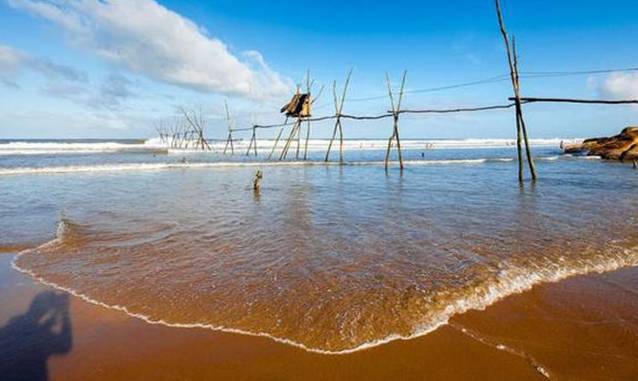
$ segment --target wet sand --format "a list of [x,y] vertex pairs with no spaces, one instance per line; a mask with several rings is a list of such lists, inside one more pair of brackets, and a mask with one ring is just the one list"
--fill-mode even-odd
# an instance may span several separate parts
[[[638,380],[638,268],[629,268],[606,274],[574,277],[558,283],[540,285],[525,293],[510,296],[482,311],[473,311],[454,317],[451,323],[425,336],[407,341],[398,341],[348,355],[324,355],[312,353],[267,339],[198,329],[181,329],[149,324],[120,312],[93,305],[74,297],[69,297],[70,337],[69,349],[46,351],[48,343],[16,330],[7,331],[8,321],[25,313],[36,296],[51,290],[11,268],[12,254],[1,254],[0,259],[0,340],[5,340],[0,348],[0,368],[44,360],[49,380],[154,380],[245,379],[278,380],[304,379],[319,380],[346,379],[377,380],[400,379],[487,380],[534,380],[547,378],[566,380]],[[32,359],[20,351],[27,349],[32,353],[35,346],[46,347],[40,352],[53,354],[43,359]],[[15,344],[32,339],[31,347]],[[35,368],[44,364],[28,364]]]

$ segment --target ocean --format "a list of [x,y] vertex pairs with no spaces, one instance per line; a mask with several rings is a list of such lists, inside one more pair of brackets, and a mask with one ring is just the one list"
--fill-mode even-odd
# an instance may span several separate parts
[[[223,155],[224,142],[212,142],[212,153],[168,148],[157,139],[145,140],[86,140],[0,141],[0,249],[5,252],[23,249],[13,267],[94,303],[121,310],[151,322],[175,326],[198,327],[264,336],[312,351],[334,354],[351,352],[388,342],[427,334],[447,322],[451,316],[472,309],[481,309],[508,295],[574,275],[609,271],[638,264],[638,233],[635,228],[638,211],[638,175],[628,164],[560,154],[560,139],[532,140],[540,180],[518,184],[514,142],[506,139],[403,140],[405,171],[400,171],[394,155],[389,171],[384,171],[385,140],[346,140],[343,165],[338,162],[338,148],[333,147],[330,163],[324,163],[326,140],[310,141],[307,161],[297,160],[294,145],[287,161],[267,160],[273,141],[258,140],[258,156],[246,155],[248,141],[235,142],[235,155]],[[264,174],[261,192],[252,192],[251,179],[258,168]]]

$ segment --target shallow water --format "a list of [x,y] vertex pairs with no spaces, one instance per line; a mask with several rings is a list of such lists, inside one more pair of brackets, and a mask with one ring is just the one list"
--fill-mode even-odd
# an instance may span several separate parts
[[[156,151],[1,155],[0,160],[0,246],[44,242],[59,238],[20,256],[17,267],[104,304],[121,307],[152,321],[228,329],[265,334],[309,349],[330,352],[349,351],[396,338],[423,334],[443,323],[453,314],[472,308],[482,308],[497,299],[537,283],[557,280],[573,274],[607,270],[638,264],[636,221],[638,176],[628,165],[558,155],[557,146],[536,149],[541,180],[519,187],[512,148],[477,147],[406,151],[410,163],[402,174],[394,167],[386,174],[382,167],[383,150],[373,149],[346,151],[347,166],[322,165],[322,151],[310,151],[311,164],[266,165],[263,158],[228,157],[217,154],[188,154],[187,164],[181,164],[182,154],[160,154]],[[257,166],[265,173],[261,194],[252,193],[249,182]]]

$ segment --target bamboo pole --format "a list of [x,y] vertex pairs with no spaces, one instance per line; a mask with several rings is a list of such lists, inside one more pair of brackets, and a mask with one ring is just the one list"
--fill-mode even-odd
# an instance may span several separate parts
[[224,148],[223,154],[226,154],[228,146],[230,145],[231,151],[231,155],[234,155],[234,150],[232,134],[232,120],[227,101],[225,100],[224,102],[227,120],[228,126],[228,132],[229,130],[228,136],[225,147]]
[[[308,115],[307,123],[306,136],[305,143],[303,161],[307,160],[307,155],[308,145],[310,134],[311,125],[310,116],[312,115]],[[312,84],[310,78],[310,72],[308,69],[307,73],[306,84],[308,97],[309,106],[309,110],[311,110],[312,101],[311,94],[311,90]]]
[[332,137],[329,143],[329,146],[326,154],[325,161],[328,161],[332,145],[338,130],[340,135],[340,163],[343,163],[343,134],[341,120],[342,113],[349,84],[351,76],[353,70],[351,69],[348,73],[345,81],[342,95],[340,100],[338,99],[336,85],[336,81],[333,81],[333,95],[335,111],[335,115],[336,119]]
[[520,109],[519,114],[521,129],[525,145],[525,149],[529,167],[531,172],[532,180],[537,180],[537,173],[535,163],[532,155],[526,126],[522,111],[522,105],[520,97],[520,78],[518,66],[518,56],[515,39],[513,37],[512,42],[512,49],[514,60],[514,65],[516,81],[517,87],[519,90],[518,104]]
[[396,140],[398,156],[401,170],[403,170],[404,166],[402,158],[402,154],[400,142],[399,126],[398,121],[399,123],[400,110],[404,92],[405,83],[407,75],[407,71],[404,71],[402,79],[397,103],[395,104],[391,81],[387,71],[386,74],[386,78],[390,103],[392,109],[393,125],[393,131],[388,141],[388,145],[385,158],[385,169],[388,170],[389,158],[394,139]]
[[249,156],[252,148],[254,151],[254,155],[257,156],[256,137],[256,128],[254,125],[252,128],[252,134],[251,138],[246,154],[246,156]]
[[302,119],[298,117],[296,120],[294,125],[292,126],[290,134],[281,152],[279,160],[282,160],[286,158],[289,149],[292,144],[292,140],[293,140],[297,131],[298,126],[301,124]]
[[271,151],[268,157],[268,160],[270,160],[275,151],[275,150],[286,125],[288,121],[288,117],[286,117],[284,124],[284,126],[282,126],[276,138]]
[[301,127],[302,121],[300,117],[300,123],[299,121],[298,127],[296,133],[296,157],[295,155],[296,160],[299,160],[300,149],[301,143]]
[[253,126],[253,142],[254,155],[257,156],[258,156],[257,146],[256,133],[256,128],[257,127]]
[[516,113],[517,135],[518,174],[519,182],[524,180],[523,172],[522,145],[522,134],[525,138],[526,148],[526,152],[533,181],[537,178],[535,166],[532,159],[527,137],[522,110],[520,92],[520,80],[518,71],[516,51],[510,45],[510,39],[506,29],[501,7],[500,0],[495,0],[497,15],[500,29],[504,42],[506,48],[511,81],[514,93],[514,98]]
[[328,163],[333,142],[336,136],[340,118],[338,107],[338,102],[336,92],[336,81],[337,80],[333,81],[333,94],[335,110],[336,115],[337,119],[336,119],[334,128],[332,136],[329,142],[329,144],[324,161]]

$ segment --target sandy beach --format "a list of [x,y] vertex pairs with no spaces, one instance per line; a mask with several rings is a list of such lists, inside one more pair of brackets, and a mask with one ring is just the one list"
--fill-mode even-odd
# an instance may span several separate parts
[[[406,341],[399,341],[347,355],[324,355],[312,353],[267,339],[200,329],[181,329],[149,324],[120,312],[87,303],[76,297],[69,296],[70,350],[40,358],[29,355],[35,352],[48,353],[49,341],[18,332],[7,333],[7,322],[26,313],[35,296],[52,291],[11,268],[12,253],[0,256],[0,312],[3,370],[25,372],[14,367],[20,364],[34,367],[33,362],[46,362],[48,380],[105,380],[246,379],[279,380],[307,379],[318,380],[341,379],[374,380],[401,379],[440,379],[451,380],[484,379],[539,380],[547,378],[565,380],[629,380],[638,377],[638,270],[631,268],[602,275],[579,276],[561,282],[537,286],[528,292],[510,296],[482,311],[474,311],[454,317],[450,323],[423,337]],[[32,343],[15,343],[30,339]],[[17,348],[28,348],[24,354]]]

